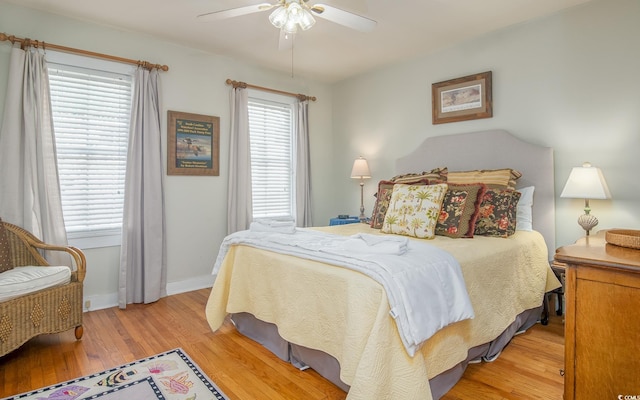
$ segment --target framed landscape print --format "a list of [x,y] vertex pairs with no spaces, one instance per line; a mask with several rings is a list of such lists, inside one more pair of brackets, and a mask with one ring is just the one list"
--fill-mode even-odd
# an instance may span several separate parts
[[168,142],[167,175],[194,175],[219,176],[219,136],[220,124],[219,117],[172,111],[168,111],[167,138]]
[[488,71],[481,73],[462,77],[432,84],[432,123],[437,124],[492,117],[492,72]]

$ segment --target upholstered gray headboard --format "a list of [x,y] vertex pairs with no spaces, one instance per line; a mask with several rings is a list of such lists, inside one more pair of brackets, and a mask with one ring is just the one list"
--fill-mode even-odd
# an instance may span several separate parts
[[440,136],[428,138],[411,153],[396,161],[396,174],[426,171],[438,167],[447,167],[451,171],[510,168],[520,171],[523,175],[517,182],[517,187],[535,186],[533,210],[533,228],[543,235],[549,252],[549,260],[555,254],[555,205],[554,182],[554,164],[552,148],[535,145],[521,140],[504,130],[483,131]]

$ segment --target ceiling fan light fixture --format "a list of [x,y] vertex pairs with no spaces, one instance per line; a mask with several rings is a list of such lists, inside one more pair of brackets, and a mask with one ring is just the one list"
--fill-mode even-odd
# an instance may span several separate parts
[[308,30],[315,24],[315,20],[309,11],[297,1],[293,0],[281,4],[270,14],[269,19],[273,26],[290,34],[294,34],[298,31],[298,26],[303,30]]
[[287,8],[288,16],[289,20],[293,22],[293,23],[297,23],[299,22],[303,12],[304,11],[300,4],[296,2],[292,2],[287,4]]
[[291,20],[288,20],[284,25],[282,28],[282,31],[283,29],[285,33],[292,34],[296,34],[297,32],[297,30],[298,24]]
[[198,19],[205,21],[215,21],[269,10],[273,10],[269,16],[270,23],[283,33],[295,34],[298,28],[307,30],[314,26],[316,16],[361,32],[371,32],[377,24],[374,20],[331,6],[323,4],[308,5],[309,0],[270,0],[273,2],[239,7],[198,15]]
[[316,21],[308,10],[303,9],[301,17],[298,23],[302,29],[303,30],[307,30],[311,28],[315,23]]
[[283,28],[289,19],[287,8],[282,6],[277,8],[270,14],[269,19],[273,26],[279,29]]

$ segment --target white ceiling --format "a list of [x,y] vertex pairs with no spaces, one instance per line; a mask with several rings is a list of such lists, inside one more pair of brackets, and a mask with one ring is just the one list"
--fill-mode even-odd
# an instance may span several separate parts
[[[11,3],[42,10],[78,19],[152,35],[165,40],[213,53],[222,54],[279,71],[324,82],[333,82],[396,62],[422,55],[498,29],[557,12],[563,9],[585,3],[591,0],[309,0],[309,5],[323,3],[363,15],[378,22],[373,32],[362,33],[320,18],[312,29],[297,34],[293,51],[278,51],[279,31],[269,23],[267,11],[220,21],[204,23],[195,19],[198,14],[261,3],[267,0],[6,0]],[[163,60],[149,60],[157,63]]]

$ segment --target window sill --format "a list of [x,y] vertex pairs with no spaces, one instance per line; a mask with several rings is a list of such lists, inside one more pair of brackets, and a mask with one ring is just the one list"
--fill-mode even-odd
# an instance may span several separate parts
[[68,234],[68,239],[69,245],[82,249],[86,249],[107,247],[120,246],[121,244],[121,236],[120,232],[115,233],[93,232],[85,232],[81,234],[77,233],[73,234]]

